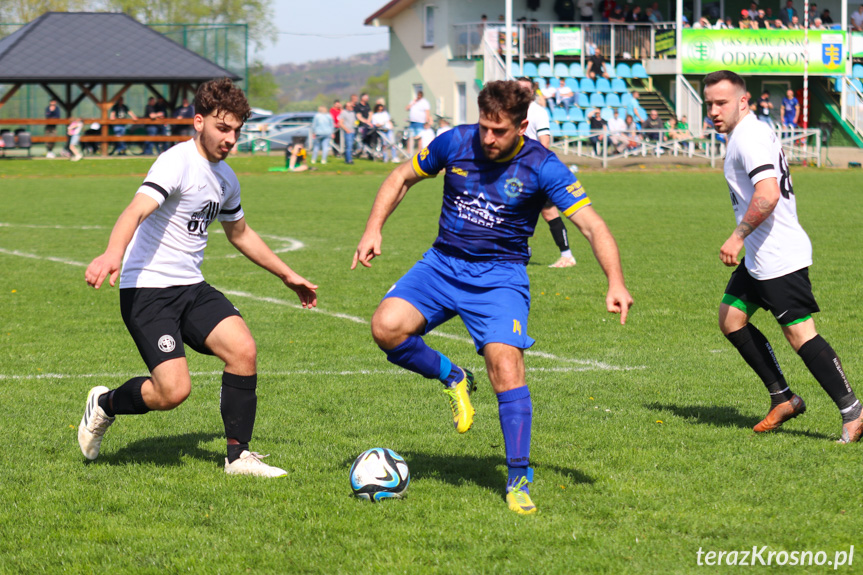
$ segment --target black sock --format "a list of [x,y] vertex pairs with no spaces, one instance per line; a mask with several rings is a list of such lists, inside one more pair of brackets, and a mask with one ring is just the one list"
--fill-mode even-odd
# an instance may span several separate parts
[[227,454],[229,463],[237,459],[243,450],[247,450],[253,431],[256,415],[257,398],[256,393],[257,375],[241,376],[224,372],[222,378],[222,383],[220,399],[220,409],[225,429],[226,438],[237,440],[239,445],[227,445]]
[[560,252],[563,252],[570,249],[567,232],[561,217],[558,217],[548,222],[551,234]]
[[141,392],[141,388],[144,382],[148,380],[148,377],[137,377],[129,380],[116,389],[106,393],[99,397],[99,404],[109,417],[113,417],[118,414],[144,414],[150,411],[143,399]]
[[764,335],[752,324],[747,323],[742,329],[726,335],[727,339],[734,345],[743,358],[761,379],[771,396],[771,408],[786,401],[790,400],[793,394],[786,382],[783,374],[770,344]]
[[799,347],[798,353],[809,370],[838,407],[843,416],[843,422],[846,423],[859,417],[860,412],[859,403],[846,377],[840,361],[832,347],[819,334]]

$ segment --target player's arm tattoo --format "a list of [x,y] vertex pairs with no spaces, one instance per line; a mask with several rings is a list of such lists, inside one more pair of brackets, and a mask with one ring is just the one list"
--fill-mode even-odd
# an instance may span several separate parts
[[753,198],[742,221],[734,231],[741,239],[745,239],[749,235],[766,219],[771,215],[777,203],[765,197],[756,194]]

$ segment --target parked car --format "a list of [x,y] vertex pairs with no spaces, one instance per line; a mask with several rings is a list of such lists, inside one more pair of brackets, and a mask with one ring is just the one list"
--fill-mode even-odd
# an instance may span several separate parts
[[315,112],[291,112],[250,120],[244,124],[242,131],[243,138],[238,146],[239,151],[250,151],[254,144],[256,150],[266,150],[269,142],[269,150],[283,150],[291,143],[300,139],[304,140],[307,149],[310,145],[309,138],[309,129]]

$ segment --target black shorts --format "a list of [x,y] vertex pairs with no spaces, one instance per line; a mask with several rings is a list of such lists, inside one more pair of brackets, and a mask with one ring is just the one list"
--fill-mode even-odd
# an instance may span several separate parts
[[725,291],[724,303],[740,309],[750,316],[760,307],[770,311],[779,324],[786,326],[807,318],[812,314],[820,311],[812,291],[807,267],[783,276],[767,280],[757,280],[751,276],[746,268],[744,259],[732,274]]
[[128,288],[120,290],[121,315],[141,355],[150,371],[167,360],[185,356],[184,342],[200,354],[214,355],[205,345],[206,338],[221,321],[230,316],[241,316],[239,312],[223,294],[205,282],[197,284],[164,288]]

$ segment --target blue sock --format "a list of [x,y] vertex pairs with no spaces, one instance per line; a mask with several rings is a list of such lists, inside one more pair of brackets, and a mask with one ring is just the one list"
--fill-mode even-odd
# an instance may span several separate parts
[[[499,406],[499,417],[502,431],[504,436],[506,457],[508,469],[508,487],[515,484],[523,475],[532,481],[532,472],[529,468],[529,462],[532,416],[532,403],[527,385],[497,394]],[[529,488],[525,485],[524,490],[529,492]]]
[[461,370],[446,357],[428,346],[420,336],[412,335],[399,345],[391,350],[383,350],[386,354],[389,362],[430,379],[438,379],[446,383],[449,379],[461,374]]

